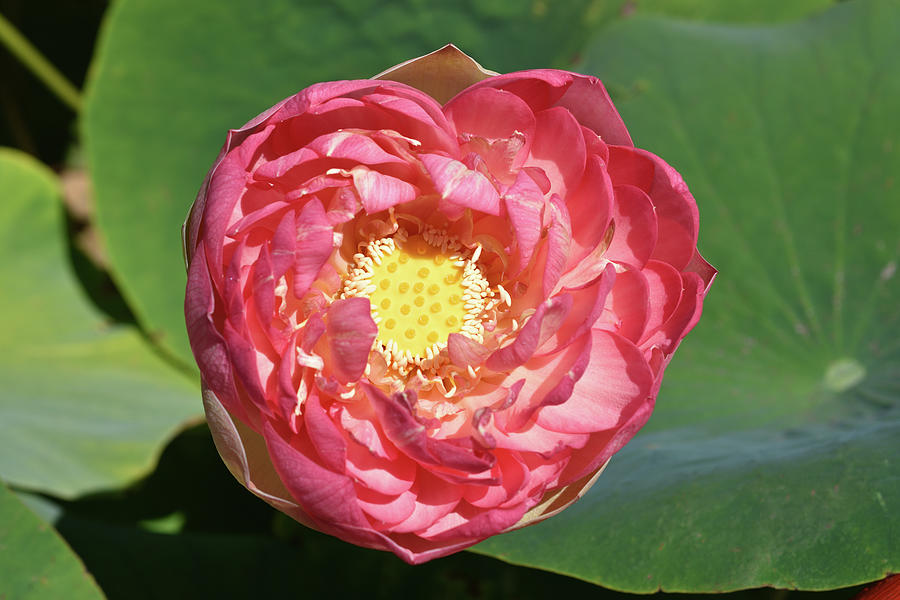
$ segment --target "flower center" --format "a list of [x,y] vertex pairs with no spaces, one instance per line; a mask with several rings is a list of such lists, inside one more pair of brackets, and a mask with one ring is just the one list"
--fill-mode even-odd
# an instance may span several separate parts
[[371,240],[355,255],[343,287],[343,296],[361,296],[370,298],[372,315],[379,328],[374,348],[384,355],[389,367],[405,376],[416,366],[423,371],[431,371],[448,361],[445,350],[448,336],[452,333],[460,333],[479,341],[483,340],[485,313],[496,304],[494,294],[477,263],[481,251],[478,247],[474,253],[441,230],[427,228],[421,234],[409,236],[402,228],[392,236]]
[[373,308],[380,320],[379,327],[379,339],[386,346],[391,340],[401,352],[409,351],[413,355],[424,355],[427,348],[446,338],[450,333],[458,332],[466,316],[462,299],[465,289],[461,284],[463,269],[421,238],[417,236],[408,240],[404,248],[399,248],[372,269],[372,280],[376,288],[370,295]]

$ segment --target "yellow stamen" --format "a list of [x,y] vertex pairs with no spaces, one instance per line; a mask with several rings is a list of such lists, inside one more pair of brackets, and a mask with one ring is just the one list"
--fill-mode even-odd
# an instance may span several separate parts
[[[380,327],[374,346],[385,358],[390,368],[399,375],[407,377],[415,367],[429,378],[438,377],[438,369],[449,360],[445,351],[448,334],[459,333],[480,341],[484,332],[483,319],[498,303],[473,254],[445,232],[427,228],[419,235],[409,236],[402,228],[392,237],[371,240],[354,256],[343,285],[342,297],[358,296],[370,298],[373,317]],[[480,245],[474,252],[480,256]]]

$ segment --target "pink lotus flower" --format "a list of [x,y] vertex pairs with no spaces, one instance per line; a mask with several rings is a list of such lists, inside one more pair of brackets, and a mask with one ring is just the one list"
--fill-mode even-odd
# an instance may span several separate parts
[[412,564],[463,549],[492,535],[534,523],[560,511],[585,493],[607,462],[648,420],[666,366],[679,342],[697,321],[715,271],[697,254],[698,217],[695,202],[679,174],[659,157],[636,147],[599,79],[553,69],[493,75],[451,46],[383,73],[378,79],[315,84],[278,104],[229,134],[184,227],[189,271],[185,310],[191,345],[203,377],[205,410],[219,451],[234,476],[255,494],[305,525],[363,546],[391,551]]

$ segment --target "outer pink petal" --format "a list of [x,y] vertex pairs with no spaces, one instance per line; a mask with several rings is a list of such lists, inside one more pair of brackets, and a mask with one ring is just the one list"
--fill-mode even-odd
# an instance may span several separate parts
[[683,273],[683,280],[684,290],[677,308],[667,320],[656,331],[648,333],[641,346],[646,348],[657,346],[666,354],[671,354],[683,338],[693,327],[699,319],[702,308],[705,284],[701,278],[695,273]]
[[201,241],[197,248],[189,268],[185,302],[185,316],[191,349],[207,384],[219,394],[221,400],[230,411],[238,415],[247,422],[252,422],[235,389],[234,376],[229,360],[227,347],[223,337],[216,327],[213,317],[216,305],[216,296],[212,286],[205,255],[205,244]]
[[317,528],[314,520],[298,505],[282,482],[273,466],[263,437],[228,412],[213,392],[204,387],[203,402],[207,420],[216,448],[232,475],[253,493],[271,505],[307,526]]
[[608,143],[631,146],[631,139],[626,128],[602,84],[597,78],[564,71],[548,69],[538,69],[505,74],[483,80],[472,87],[487,86],[507,90],[517,95],[527,102],[535,112],[554,106],[561,106],[572,112],[580,122],[591,128]]
[[695,201],[680,175],[661,158],[644,150],[611,146],[610,151],[610,172],[615,185],[630,184],[640,188],[648,194],[656,210],[659,234],[659,242],[651,258],[668,262],[681,271],[690,262],[696,249],[699,218]]
[[655,396],[651,395],[645,402],[638,404],[622,425],[616,429],[603,431],[592,434],[587,444],[581,449],[574,452],[559,479],[561,483],[576,481],[589,474],[604,464],[630,440],[645,425],[653,410]]
[[704,295],[707,293],[718,272],[715,268],[711,265],[695,250],[691,260],[684,270],[688,272],[694,272],[700,276],[704,283]]
[[210,274],[216,287],[220,286],[223,273],[223,247],[225,239],[225,233],[229,226],[235,207],[246,191],[249,174],[247,170],[250,166],[253,155],[269,133],[267,129],[245,139],[247,145],[236,148],[229,152],[212,169],[206,197],[214,197],[217,201],[205,204],[199,234],[205,242],[209,262]]
[[566,108],[573,114],[580,123],[592,129],[608,144],[631,146],[632,141],[626,127],[601,81],[594,77],[575,74],[572,83],[564,95],[557,104]]

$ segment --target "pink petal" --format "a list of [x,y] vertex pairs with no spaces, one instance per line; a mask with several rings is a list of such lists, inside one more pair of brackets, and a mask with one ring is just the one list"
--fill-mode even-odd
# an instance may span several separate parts
[[430,527],[419,533],[422,538],[437,541],[467,539],[480,540],[503,531],[516,523],[526,511],[528,507],[524,504],[504,509],[498,508],[486,511],[470,505],[466,502],[460,502],[454,511],[437,520]]
[[587,369],[582,378],[577,382],[569,399],[565,403],[541,408],[537,416],[537,424],[551,430],[567,433],[589,433],[621,426],[639,405],[649,401],[649,393],[654,381],[654,377],[641,352],[634,344],[615,334],[596,330],[592,332],[591,355]]
[[639,188],[649,194],[653,185],[656,167],[651,159],[647,156],[637,152],[634,148],[615,145],[609,145],[609,154],[608,171],[614,185],[632,185]]
[[446,477],[453,476],[453,471],[457,472],[456,478],[460,481],[466,480],[468,475],[475,475],[489,471],[493,463],[493,457],[482,457],[452,441],[432,439],[426,432],[424,427],[413,416],[405,398],[413,392],[398,393],[389,398],[379,389],[365,382],[362,387],[367,393],[375,409],[379,421],[387,436],[398,449],[421,464],[431,468],[436,475]]
[[625,423],[615,429],[601,431],[591,434],[590,439],[582,449],[574,451],[566,467],[559,477],[560,483],[574,482],[593,472],[607,461],[627,443],[645,425],[653,410],[655,394],[651,394],[645,401],[636,405],[633,412],[628,415]]
[[530,167],[538,167],[546,173],[551,183],[551,193],[556,193],[565,198],[570,190],[576,189],[584,172],[586,161],[586,153],[580,125],[567,110],[557,107],[536,113],[536,125],[534,138],[531,148],[531,155],[526,164]]
[[456,96],[444,106],[443,112],[454,125],[458,134],[466,133],[492,140],[509,138],[517,131],[530,135],[535,126],[534,114],[525,102],[512,93],[498,89],[481,87],[466,90]]
[[693,327],[700,318],[704,294],[705,282],[695,273],[683,273],[683,292],[678,306],[669,318],[656,331],[648,332],[641,344],[642,347],[658,346],[665,354],[671,354],[683,338]]
[[517,253],[517,266],[510,275],[514,276],[527,266],[541,237],[542,218],[545,202],[544,196],[540,189],[534,181],[525,170],[520,170],[513,185],[504,193],[503,198],[510,224],[515,234]]
[[524,486],[528,479],[528,474],[523,464],[514,457],[513,453],[502,451],[496,453],[498,459],[495,468],[499,473],[499,485],[493,486],[468,486],[465,493],[464,499],[475,507],[488,508],[495,507],[514,497]]
[[417,195],[417,190],[413,185],[401,179],[360,166],[352,169],[351,173],[355,188],[359,194],[362,205],[368,214],[372,214],[396,205],[412,201]]
[[356,481],[370,489],[381,494],[390,495],[400,494],[410,489],[415,479],[417,467],[415,462],[402,456],[394,460],[389,460],[375,455],[362,445],[355,442],[347,445],[347,459],[346,470]]
[[458,333],[452,333],[448,335],[447,347],[451,362],[457,366],[464,368],[470,365],[474,367],[481,365],[490,353],[489,349],[475,340]]
[[690,261],[696,248],[698,224],[698,214],[696,204],[681,176],[670,166],[654,154],[639,149],[610,146],[610,156],[609,171],[615,185],[628,184],[638,187],[648,194],[657,215],[659,238],[658,248],[654,249],[652,258],[668,262],[681,271]]
[[584,176],[578,188],[572,192],[566,200],[572,226],[572,246],[567,267],[573,267],[589,255],[604,239],[611,218],[614,194],[612,184],[601,158],[589,155]]
[[335,472],[322,466],[310,458],[316,454],[307,441],[303,444],[305,436],[293,436],[297,448],[287,442],[271,423],[266,422],[263,432],[269,454],[281,480],[292,495],[309,515],[319,521],[339,527],[349,526],[363,530],[372,529],[356,502],[356,487],[349,477]]
[[296,229],[295,233],[296,247],[293,258],[293,291],[296,298],[301,298],[309,289],[318,276],[322,267],[331,255],[333,248],[333,230],[326,217],[323,206],[317,198],[313,198],[302,208],[296,220]]
[[605,255],[606,259],[618,262],[640,269],[649,260],[657,243],[657,217],[649,197],[638,188],[630,185],[616,185],[615,190],[615,201],[613,205],[613,221],[615,225],[614,235]]
[[589,434],[573,434],[549,430],[532,421],[526,424],[524,428],[512,431],[506,431],[495,427],[490,429],[490,433],[496,440],[497,448],[507,449],[525,454],[535,453],[549,460],[549,457],[555,457],[560,453],[565,452],[570,448],[581,448],[589,439]]
[[568,262],[571,243],[571,222],[565,205],[558,196],[552,195],[550,202],[551,219],[547,237],[547,253],[543,272],[542,289],[543,297],[548,298],[554,293],[560,280],[566,264]]
[[487,368],[500,373],[508,372],[526,362],[534,353],[538,347],[558,330],[572,306],[572,296],[565,294],[549,299],[538,306],[537,310],[524,325],[512,343],[495,351],[485,362]]
[[228,356],[227,346],[214,321],[213,316],[216,304],[216,296],[212,286],[205,253],[205,244],[200,240],[189,267],[185,301],[185,315],[187,330],[192,351],[205,380],[210,387],[216,390],[220,400],[228,410],[247,422],[251,421],[235,389],[234,378]]
[[358,485],[357,492],[357,501],[361,509],[372,518],[379,529],[386,529],[407,520],[413,513],[416,507],[415,496],[412,492],[408,490],[396,495],[385,495]]
[[405,521],[390,528],[390,531],[396,533],[417,532],[427,527],[453,510],[460,501],[462,494],[460,486],[449,486],[442,480],[437,478],[424,469],[420,469],[412,489],[415,494],[416,506],[410,517]]
[[340,382],[345,384],[359,380],[363,374],[373,342],[379,330],[371,317],[369,298],[353,297],[334,301],[328,309],[326,321],[326,330],[331,360],[326,361]]
[[387,152],[370,137],[353,131],[340,130],[335,132],[325,134],[316,138],[310,142],[306,148],[315,152],[320,156],[338,159],[346,159],[362,165],[407,164],[404,160]]
[[569,110],[581,124],[590,128],[598,134],[607,144],[615,144],[625,146],[633,145],[626,127],[601,81],[595,77],[573,74],[573,81],[557,104]]
[[296,167],[312,161],[318,160],[320,156],[318,153],[306,147],[302,147],[287,154],[278,156],[262,163],[253,170],[253,178],[258,181],[266,181],[275,182]]
[[206,194],[207,198],[216,198],[215,202],[204,204],[201,229],[198,231],[205,243],[210,264],[210,274],[216,287],[220,284],[223,273],[223,248],[226,232],[229,228],[229,221],[233,216],[235,207],[245,192],[249,178],[248,169],[256,149],[262,144],[270,133],[269,128],[248,137],[242,145],[229,151],[212,169]]
[[[490,157],[491,151],[483,156],[492,168],[502,163],[506,169],[513,170],[519,168],[528,155],[535,126],[535,117],[526,103],[511,93],[491,88],[477,88],[459,94],[444,107],[444,112],[454,125],[461,139],[468,139],[473,135],[488,142],[506,141],[504,148],[516,151],[512,156],[498,157]],[[501,147],[494,144],[489,147],[493,149]],[[510,144],[514,139],[519,142]]]
[[616,282],[607,299],[607,313],[611,327],[605,326],[598,323],[599,328],[613,331],[635,343],[644,335],[649,316],[650,305],[648,284],[642,272],[628,270],[617,274]]
[[680,302],[682,295],[682,276],[676,269],[667,263],[652,260],[647,263],[642,272],[648,287],[648,303],[649,309],[646,330],[648,334],[655,331],[670,318]]
[[438,150],[453,152],[457,149],[451,126],[444,115],[439,104],[431,97],[416,89],[406,85],[384,81],[378,93],[369,94],[362,98],[375,110],[392,113],[392,120],[398,125],[393,127],[382,127],[377,129],[393,129],[422,142],[424,147],[431,150]]
[[490,181],[479,172],[470,170],[461,162],[444,156],[433,154],[421,154],[420,158],[442,199],[442,206],[446,207],[452,214],[462,215],[462,208],[468,208],[497,216],[500,214],[500,199],[496,189]]
[[683,269],[688,272],[694,272],[700,276],[704,283],[704,294],[707,293],[718,272],[715,268],[711,265],[695,250],[691,260]]
[[590,284],[572,295],[573,299],[572,309],[559,329],[538,351],[540,355],[554,354],[586,333],[602,315],[606,304],[608,295],[613,288],[616,278],[615,268],[611,263],[607,263],[601,275]]
[[313,392],[307,396],[304,405],[304,422],[309,439],[324,467],[341,474],[346,472],[347,446],[341,433],[322,406],[317,393]]
[[650,197],[656,209],[659,226],[659,241],[652,258],[668,262],[678,269],[684,269],[691,260],[696,249],[699,219],[697,205],[687,186],[678,172],[656,155],[640,150],[639,152],[650,158],[656,166]]
[[341,406],[340,417],[341,427],[353,440],[362,446],[375,457],[391,462],[397,462],[401,459],[402,455],[387,438],[383,431],[377,424],[377,416],[370,402],[355,402]]

